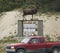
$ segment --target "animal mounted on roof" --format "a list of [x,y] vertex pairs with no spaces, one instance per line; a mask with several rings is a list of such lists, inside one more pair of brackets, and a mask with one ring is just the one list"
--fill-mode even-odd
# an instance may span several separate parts
[[37,6],[36,4],[35,8],[29,9],[24,9],[23,12],[23,17],[26,18],[24,16],[28,15],[32,15],[32,19],[30,20],[33,20],[33,15],[36,14],[39,8],[38,4]]
[[27,9],[23,10],[23,14],[24,20],[26,20],[24,16],[28,15],[32,15],[32,19],[30,20],[33,20],[33,14],[36,14],[37,12],[37,8],[33,8],[35,9]]
[[37,8],[33,8],[35,9],[27,9],[23,10],[23,17],[26,15],[32,15],[37,13]]

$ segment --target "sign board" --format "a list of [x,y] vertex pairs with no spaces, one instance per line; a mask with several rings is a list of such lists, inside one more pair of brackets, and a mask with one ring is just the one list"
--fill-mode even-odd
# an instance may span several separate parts
[[36,27],[36,25],[34,24],[24,24],[23,28],[24,26],[24,31],[33,32],[35,31]]
[[36,25],[34,24],[24,24],[23,28],[24,26],[24,29],[35,29],[36,27]]

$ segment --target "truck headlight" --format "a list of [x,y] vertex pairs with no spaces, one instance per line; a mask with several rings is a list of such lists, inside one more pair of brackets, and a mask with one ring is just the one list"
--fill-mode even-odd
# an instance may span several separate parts
[[14,49],[14,46],[11,46],[11,49]]

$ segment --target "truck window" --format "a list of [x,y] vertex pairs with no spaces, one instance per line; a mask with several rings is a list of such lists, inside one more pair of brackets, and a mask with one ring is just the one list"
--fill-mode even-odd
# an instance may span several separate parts
[[20,42],[25,43],[26,43],[31,39],[27,37],[25,38]]
[[44,38],[42,38],[44,37],[40,38],[40,43],[43,43],[44,42]]
[[32,38],[30,42],[31,43],[38,43],[38,38]]

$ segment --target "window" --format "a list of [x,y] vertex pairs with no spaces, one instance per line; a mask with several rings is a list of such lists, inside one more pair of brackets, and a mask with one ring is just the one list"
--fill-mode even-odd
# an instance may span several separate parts
[[25,38],[20,42],[25,43],[26,43],[31,39],[27,37]]
[[38,43],[38,38],[33,38],[32,40],[31,38],[31,43]]
[[42,38],[44,37],[40,38],[40,42],[43,43],[44,42],[44,38]]

